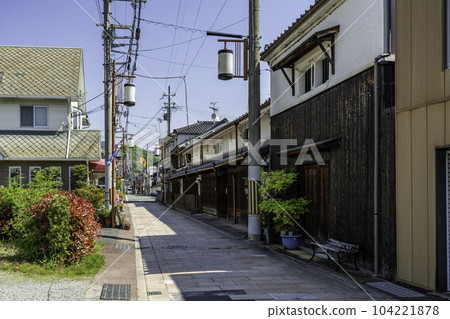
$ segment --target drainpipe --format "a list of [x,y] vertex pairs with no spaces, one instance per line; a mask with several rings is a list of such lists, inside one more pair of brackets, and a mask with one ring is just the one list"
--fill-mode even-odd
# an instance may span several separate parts
[[69,157],[70,147],[71,137],[71,133],[72,127],[71,129],[71,124],[69,124],[67,139],[66,153],[66,157],[64,158],[68,159]]
[[379,90],[380,87],[379,82],[379,74],[378,65],[380,59],[390,56],[390,41],[388,31],[390,28],[390,0],[384,0],[384,15],[383,50],[385,53],[381,54],[374,59],[374,179],[373,183],[374,191],[373,197],[374,217],[374,272],[377,277],[379,274],[379,204],[379,131],[379,111],[380,107]]

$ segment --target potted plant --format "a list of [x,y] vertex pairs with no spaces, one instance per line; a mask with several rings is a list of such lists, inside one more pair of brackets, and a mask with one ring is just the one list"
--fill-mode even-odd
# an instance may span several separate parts
[[308,206],[310,201],[303,197],[288,199],[287,192],[291,186],[297,179],[297,173],[291,172],[287,172],[283,169],[269,172],[262,172],[261,177],[262,184],[259,190],[262,199],[259,205],[260,211],[265,215],[271,214],[273,223],[276,225],[276,229],[281,232],[282,242],[283,247],[287,249],[297,249],[299,245],[299,240],[301,236],[300,231],[300,220],[303,215],[308,212]]
[[125,219],[123,224],[123,228],[126,230],[130,230],[131,228],[131,222],[129,220]]

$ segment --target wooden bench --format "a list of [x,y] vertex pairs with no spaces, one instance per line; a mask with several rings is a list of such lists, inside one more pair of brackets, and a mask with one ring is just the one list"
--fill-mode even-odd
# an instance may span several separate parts
[[330,238],[327,242],[322,243],[312,242],[311,243],[313,250],[313,254],[310,260],[313,260],[316,252],[316,247],[322,250],[327,252],[328,259],[331,259],[329,253],[329,252],[333,252],[337,254],[338,262],[340,265],[341,261],[341,255],[345,255],[353,257],[355,268],[356,270],[360,270],[357,266],[356,260],[358,256],[359,252],[359,245],[356,245],[343,242]]

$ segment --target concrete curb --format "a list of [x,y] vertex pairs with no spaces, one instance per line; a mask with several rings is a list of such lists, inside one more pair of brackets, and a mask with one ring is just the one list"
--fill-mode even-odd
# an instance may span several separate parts
[[134,241],[135,249],[136,271],[137,289],[137,301],[149,301],[147,294],[147,290],[143,264],[142,254],[139,240],[139,236],[136,234],[137,230],[137,223],[136,218],[133,218],[131,209],[127,206],[131,204],[127,204],[126,206],[130,213],[131,218],[133,226],[133,230],[135,239]]

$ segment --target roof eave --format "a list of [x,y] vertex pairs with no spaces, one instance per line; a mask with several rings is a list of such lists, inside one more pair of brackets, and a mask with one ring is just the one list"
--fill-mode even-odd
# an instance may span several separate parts
[[0,98],[8,98],[27,99],[46,99],[65,100],[79,100],[82,98],[78,96],[40,96],[20,95],[4,95],[0,94]]
[[261,60],[268,62],[268,58],[277,48],[280,44],[291,36],[297,29],[301,25],[329,0],[316,0],[315,4],[312,5],[309,10],[305,11],[295,23],[294,23],[283,33],[273,42],[261,53]]

